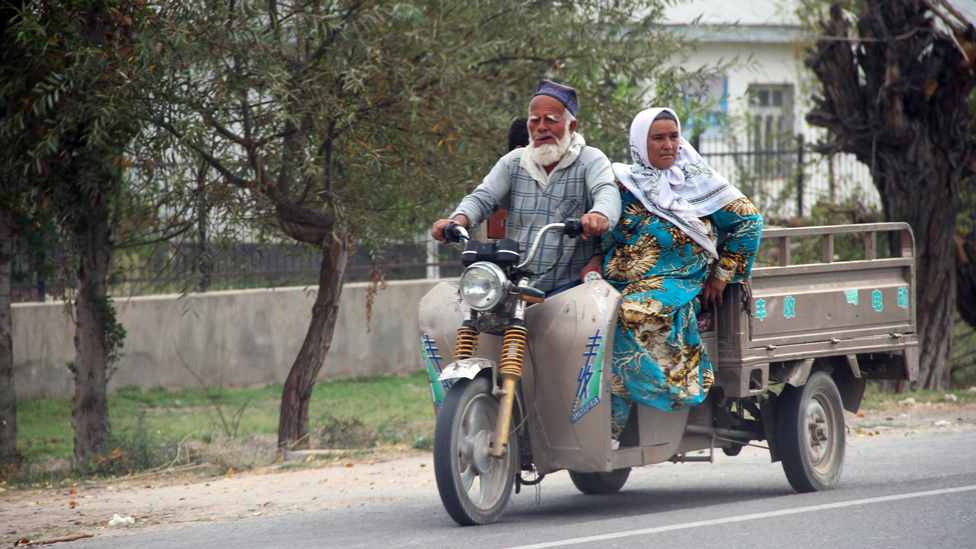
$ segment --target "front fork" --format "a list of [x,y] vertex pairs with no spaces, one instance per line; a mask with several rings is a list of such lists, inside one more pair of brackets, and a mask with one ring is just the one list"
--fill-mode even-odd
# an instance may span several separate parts
[[496,428],[491,443],[491,456],[497,458],[503,458],[506,454],[510,430],[513,407],[517,385],[521,378],[523,360],[527,337],[527,333],[523,325],[512,325],[506,330],[503,341],[499,374],[502,380],[501,388],[498,393],[500,397],[499,408]]
[[[499,375],[503,382],[497,393],[500,397],[498,417],[491,443],[491,455],[495,458],[503,458],[507,454],[511,422],[517,385],[521,378],[524,355],[527,339],[527,332],[523,324],[524,320],[525,302],[519,300],[513,315],[513,322],[506,330],[503,340],[499,370]],[[455,361],[471,358],[476,348],[479,332],[471,327],[470,318],[458,331],[455,349]],[[527,284],[525,280],[519,286]]]

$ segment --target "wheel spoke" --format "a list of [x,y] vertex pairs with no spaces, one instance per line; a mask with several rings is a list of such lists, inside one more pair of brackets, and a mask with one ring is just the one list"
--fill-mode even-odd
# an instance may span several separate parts
[[495,426],[490,423],[492,423],[491,410],[487,407],[486,397],[480,397],[473,400],[468,407],[466,415],[465,422],[468,432],[473,433],[483,430],[493,430]]
[[491,500],[493,497],[494,490],[492,489],[493,483],[493,479],[492,470],[490,470],[480,475],[480,495],[478,503],[487,504],[493,503]]
[[466,492],[470,492],[475,480],[478,476],[478,475],[473,465],[468,464],[464,469],[460,476],[463,487]]
[[461,433],[458,439],[458,454],[461,459],[467,462],[472,462],[473,458],[475,434],[473,433]]

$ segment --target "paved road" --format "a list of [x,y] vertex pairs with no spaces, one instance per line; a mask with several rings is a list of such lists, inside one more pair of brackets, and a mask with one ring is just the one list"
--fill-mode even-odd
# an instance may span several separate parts
[[976,547],[976,433],[955,434],[935,433],[849,439],[845,469],[837,490],[797,495],[789,486],[779,464],[769,464],[767,452],[746,450],[737,458],[716,455],[716,463],[664,464],[635,469],[623,491],[613,496],[585,496],[576,491],[565,472],[547,476],[539,492],[529,487],[513,499],[499,524],[461,529],[447,516],[436,497],[337,510],[309,512],[228,523],[193,526],[177,530],[74,543],[71,549],[150,547],[154,549],[184,548],[247,549],[338,547],[462,547],[495,548],[518,547],[607,547],[796,549],[821,548],[922,548],[971,549]]

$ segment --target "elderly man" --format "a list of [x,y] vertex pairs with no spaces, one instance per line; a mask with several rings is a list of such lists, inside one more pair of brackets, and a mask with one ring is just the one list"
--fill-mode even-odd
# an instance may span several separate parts
[[[584,138],[576,130],[579,103],[575,89],[544,80],[539,85],[529,105],[528,127],[530,138],[529,147],[515,149],[500,159],[478,187],[463,199],[449,219],[440,219],[432,225],[431,235],[444,243],[443,229],[452,221],[469,228],[482,222],[500,208],[508,209],[505,232],[526,250],[537,232],[545,225],[572,217],[582,219],[583,235],[581,240],[565,239],[563,256],[552,271],[532,283],[549,294],[580,283],[580,272],[595,252],[598,237],[616,224],[620,214],[621,203],[609,160],[600,150],[586,146]],[[552,265],[557,256],[560,235],[549,234],[530,269],[538,273]]]

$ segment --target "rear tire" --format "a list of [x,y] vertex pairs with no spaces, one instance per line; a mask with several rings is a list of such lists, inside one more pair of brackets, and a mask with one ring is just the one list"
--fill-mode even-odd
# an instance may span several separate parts
[[843,467],[846,441],[842,402],[835,381],[827,374],[819,370],[811,374],[806,384],[800,387],[786,386],[778,398],[778,419],[776,427],[780,456],[784,471],[791,486],[799,493],[831,489],[838,483]]
[[491,382],[482,376],[471,380],[465,379],[457,380],[446,395],[436,420],[433,449],[435,477],[442,502],[449,515],[460,525],[488,524],[497,521],[503,512],[509,499],[518,469],[519,448],[514,426],[510,433],[507,453],[501,460],[491,457],[489,445],[496,426],[499,406],[498,400],[492,393]]
[[595,495],[596,494],[610,494],[615,493],[622,489],[629,477],[631,468],[623,468],[608,472],[602,472],[584,473],[569,471],[570,478],[578,490],[585,494]]

